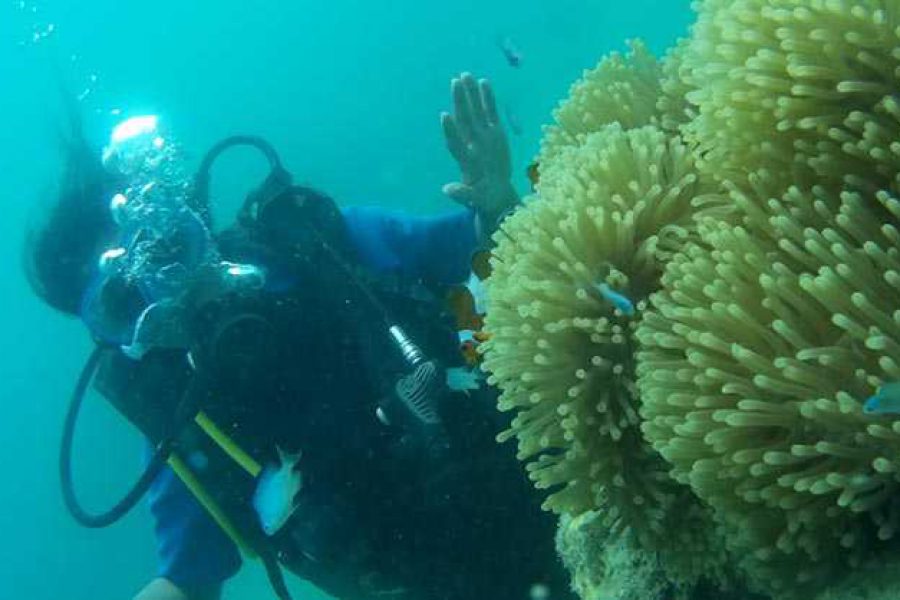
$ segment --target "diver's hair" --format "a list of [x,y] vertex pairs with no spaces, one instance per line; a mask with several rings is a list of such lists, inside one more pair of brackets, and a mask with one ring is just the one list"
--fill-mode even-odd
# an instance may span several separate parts
[[74,131],[69,140],[62,140],[65,166],[56,197],[37,223],[27,229],[24,242],[23,260],[26,277],[34,292],[50,306],[64,313],[75,316],[80,312],[81,299],[90,282],[94,264],[101,246],[112,229],[112,220],[105,201],[114,183],[101,164],[98,152],[93,151],[79,131]]

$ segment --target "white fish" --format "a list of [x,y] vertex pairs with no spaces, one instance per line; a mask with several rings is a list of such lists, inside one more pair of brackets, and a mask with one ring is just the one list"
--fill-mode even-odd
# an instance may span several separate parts
[[529,596],[530,600],[550,600],[550,590],[548,586],[544,584],[540,583],[536,583],[531,586]]
[[285,454],[280,448],[276,448],[279,456],[279,465],[268,464],[259,476],[252,503],[264,532],[270,536],[276,534],[288,520],[296,508],[296,495],[302,487],[302,473],[296,469],[302,453],[290,454]]
[[482,380],[484,376],[482,372],[477,368],[469,368],[458,367],[454,368],[450,368],[446,370],[446,381],[448,388],[454,391],[464,392],[467,396],[470,391],[476,391],[480,389]]

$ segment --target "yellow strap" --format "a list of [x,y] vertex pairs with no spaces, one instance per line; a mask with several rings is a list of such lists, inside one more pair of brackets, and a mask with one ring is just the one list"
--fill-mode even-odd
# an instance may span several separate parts
[[195,416],[195,421],[200,428],[231,458],[254,478],[258,476],[262,470],[260,464],[244,451],[202,411]]
[[206,490],[191,470],[177,454],[173,453],[169,456],[168,464],[183,483],[219,526],[235,543],[245,555],[252,558],[258,556],[252,547],[241,534],[215,500]]

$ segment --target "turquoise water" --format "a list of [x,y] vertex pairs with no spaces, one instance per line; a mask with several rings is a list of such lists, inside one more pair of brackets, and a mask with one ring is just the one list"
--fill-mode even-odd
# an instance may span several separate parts
[[[523,133],[511,136],[519,190],[527,190],[523,171],[536,150],[542,124],[575,78],[607,51],[622,48],[624,39],[642,36],[658,54],[684,32],[691,18],[688,0],[609,2],[598,0],[459,0],[445,4],[405,0],[377,4],[339,0],[263,2],[159,0],[155,2],[59,1],[5,2],[0,10],[0,165],[6,218],[0,244],[7,268],[0,297],[3,360],[0,364],[0,395],[6,408],[0,427],[5,472],[0,488],[0,530],[5,537],[0,556],[0,598],[63,599],[129,598],[152,575],[155,563],[150,519],[143,507],[114,527],[99,531],[82,530],[65,514],[58,489],[56,465],[58,434],[66,399],[90,343],[80,324],[56,315],[32,297],[20,269],[21,243],[26,224],[44,205],[59,168],[55,126],[62,120],[56,89],[60,76],[75,94],[86,94],[81,102],[91,137],[99,144],[116,118],[111,113],[153,111],[163,114],[194,159],[219,138],[236,131],[263,134],[279,148],[286,164],[301,179],[327,191],[344,204],[380,204],[423,213],[448,208],[439,186],[455,178],[455,165],[445,151],[436,115],[449,106],[449,78],[465,69],[494,81],[501,109],[519,121]],[[127,485],[140,467],[140,438],[100,404],[86,411],[78,441],[77,483],[90,506],[106,505]],[[236,152],[216,174],[223,219],[263,170],[257,158]],[[228,599],[270,598],[263,575],[256,565],[248,565],[225,593]],[[496,45],[497,37],[510,36],[525,57],[520,69],[510,68]]]

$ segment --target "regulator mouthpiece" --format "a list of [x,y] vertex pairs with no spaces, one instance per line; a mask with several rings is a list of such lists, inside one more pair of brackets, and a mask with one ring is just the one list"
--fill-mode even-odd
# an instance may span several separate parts
[[[178,145],[165,136],[157,115],[143,115],[124,120],[114,128],[103,154],[103,167],[127,183],[110,199],[109,210],[119,233],[114,245],[100,254],[98,280],[86,296],[83,306],[83,318],[102,339],[119,345],[134,359],[154,348],[180,348],[186,345],[185,324],[194,303],[213,294],[259,289],[265,285],[265,272],[258,267],[222,261],[208,225],[200,214],[191,207],[192,179],[185,170]],[[129,299],[124,312],[122,298]]]

